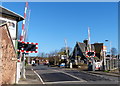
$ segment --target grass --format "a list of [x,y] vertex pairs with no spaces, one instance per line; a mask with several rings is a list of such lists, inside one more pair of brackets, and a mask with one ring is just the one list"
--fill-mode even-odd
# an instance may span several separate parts
[[109,70],[105,70],[104,72],[109,73]]

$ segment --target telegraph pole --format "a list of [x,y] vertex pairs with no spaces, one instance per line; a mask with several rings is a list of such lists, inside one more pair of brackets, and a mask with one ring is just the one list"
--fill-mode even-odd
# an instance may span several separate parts
[[67,63],[66,64],[67,66],[69,62],[68,57],[69,59],[68,51],[67,40],[66,39],[64,40],[65,44],[66,51],[66,55],[67,59],[66,57]]
[[67,40],[66,39],[64,40],[65,42],[66,54],[68,58],[68,49],[67,44]]
[[111,45],[112,47],[111,43],[112,43],[110,40],[110,71],[112,68],[112,59],[111,50]]

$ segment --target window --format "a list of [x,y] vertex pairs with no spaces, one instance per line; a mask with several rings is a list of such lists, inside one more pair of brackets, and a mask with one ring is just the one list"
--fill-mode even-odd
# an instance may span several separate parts
[[0,20],[0,25],[6,23],[6,21],[2,20]]

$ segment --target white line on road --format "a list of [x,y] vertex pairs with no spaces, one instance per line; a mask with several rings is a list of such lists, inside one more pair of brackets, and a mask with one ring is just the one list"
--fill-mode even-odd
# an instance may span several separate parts
[[39,74],[35,71],[32,69],[30,69],[34,71],[34,72],[38,77],[42,83],[43,84],[45,84],[43,80]]
[[82,82],[87,82],[87,81],[77,77],[70,74],[62,71],[55,70],[53,71],[60,72],[61,72],[67,75],[79,80]]
[[57,81],[55,82],[44,82],[47,84],[55,84],[66,83],[70,83],[68,84],[73,83],[71,84],[75,83],[79,83],[84,81]]

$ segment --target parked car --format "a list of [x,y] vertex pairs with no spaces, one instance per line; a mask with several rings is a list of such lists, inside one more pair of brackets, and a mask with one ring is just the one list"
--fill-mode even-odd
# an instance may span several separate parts
[[36,65],[33,61],[32,66],[36,66]]
[[65,63],[62,63],[58,66],[61,67],[65,67]]
[[45,62],[42,64],[47,65],[49,64],[49,62]]

